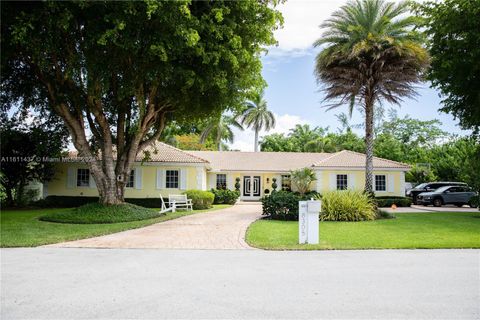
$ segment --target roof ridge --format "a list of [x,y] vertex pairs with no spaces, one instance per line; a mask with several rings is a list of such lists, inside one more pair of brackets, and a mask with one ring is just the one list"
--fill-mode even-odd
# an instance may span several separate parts
[[346,150],[340,150],[342,151],[338,151],[332,154],[324,159],[321,160],[315,163],[314,162],[312,166],[317,166],[323,162],[324,162],[333,158],[337,156],[344,151]]
[[[337,156],[342,153],[350,153],[359,155],[363,156],[367,156],[366,155],[365,153],[358,152],[351,150],[344,149],[340,151],[335,153],[330,157],[324,159],[319,162],[318,162],[313,166],[317,166],[323,162],[329,160],[334,157]],[[411,165],[401,162],[392,160],[379,157],[375,156],[373,156],[373,158],[378,160],[383,161],[394,164],[408,167]]]
[[192,157],[200,160],[207,163],[211,163],[207,160],[192,154],[187,151],[183,150],[180,149],[170,145],[161,141],[157,141],[154,145],[154,147],[155,147],[157,143],[161,144],[166,147],[180,152],[188,155]]

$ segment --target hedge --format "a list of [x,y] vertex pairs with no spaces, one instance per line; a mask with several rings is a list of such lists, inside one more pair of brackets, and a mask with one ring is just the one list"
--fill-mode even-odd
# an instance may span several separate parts
[[[35,206],[47,208],[69,208],[78,207],[90,203],[98,202],[99,198],[97,197],[75,196],[48,196],[44,199],[42,199],[35,202],[32,204]],[[126,198],[125,201],[129,203],[148,208],[161,208],[161,202],[160,198]],[[168,198],[163,201],[167,202]]]
[[298,193],[287,191],[272,191],[270,195],[266,196],[261,199],[263,215],[265,215],[272,219],[277,220],[298,220],[298,202],[309,199],[316,196],[317,193],[312,192],[302,196]]
[[398,207],[410,207],[412,203],[412,202],[411,198],[406,197],[394,196],[381,196],[375,198],[377,202],[377,206],[380,207],[390,207],[394,204]]
[[214,195],[212,192],[199,190],[189,190],[183,193],[186,194],[188,199],[192,199],[193,207],[194,210],[199,210],[211,208],[214,200]]
[[217,189],[211,189],[211,191],[214,195],[214,204],[235,204],[237,200],[240,196],[240,192],[236,189],[235,191],[226,189],[227,190]]

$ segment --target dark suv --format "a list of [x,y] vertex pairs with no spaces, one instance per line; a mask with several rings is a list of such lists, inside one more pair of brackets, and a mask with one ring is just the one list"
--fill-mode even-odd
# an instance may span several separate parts
[[453,204],[460,207],[466,204],[473,208],[477,206],[476,201],[475,203],[474,198],[477,194],[471,188],[464,186],[443,186],[432,192],[425,192],[417,195],[417,203],[425,205],[429,205],[433,204],[435,207],[439,207],[445,204]]
[[412,201],[414,204],[418,204],[417,200],[417,196],[421,193],[426,192],[430,192],[435,190],[441,187],[448,186],[467,186],[467,184],[466,183],[458,182],[433,182],[429,183],[423,183],[407,191],[406,195],[412,198]]

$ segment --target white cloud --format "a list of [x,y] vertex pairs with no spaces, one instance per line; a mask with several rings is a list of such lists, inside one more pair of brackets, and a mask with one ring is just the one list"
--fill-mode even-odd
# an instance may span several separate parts
[[278,6],[278,10],[281,11],[284,18],[284,28],[275,31],[275,37],[279,42],[278,46],[269,48],[269,56],[281,56],[285,55],[292,56],[299,56],[307,54],[311,54],[313,42],[321,36],[322,32],[319,26],[323,21],[331,16],[332,12],[339,8],[341,5],[345,4],[345,0],[319,0],[315,1],[297,0],[290,0]]
[[[276,124],[275,128],[269,131],[270,132],[260,131],[260,137],[261,137],[267,134],[278,133],[288,133],[290,129],[294,128],[296,124],[311,124],[308,120],[301,118],[300,116],[287,114],[281,115],[275,114]],[[234,143],[229,147],[234,150],[249,151],[254,151],[254,131],[248,128],[243,131],[236,129],[234,129],[235,138]]]
[[[322,36],[323,30],[318,26],[331,17],[332,13],[347,3],[347,0],[289,0],[284,3],[279,5],[277,8],[282,14],[284,18],[284,24],[283,28],[275,31],[275,37],[278,42],[278,47],[269,47],[268,56],[275,57],[283,56],[294,57],[313,54],[313,43]],[[402,0],[390,0],[388,1],[398,2]]]

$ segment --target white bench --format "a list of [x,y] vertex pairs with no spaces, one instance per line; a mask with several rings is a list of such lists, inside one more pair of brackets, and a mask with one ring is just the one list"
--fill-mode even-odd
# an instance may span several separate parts
[[192,201],[191,199],[187,199],[187,195],[169,195],[168,206],[169,204],[168,209],[162,195],[160,193],[161,204],[161,208],[160,213],[164,213],[170,211],[175,212],[177,208],[184,208],[188,209],[193,210],[193,206]]
[[179,194],[181,195],[172,195],[170,193],[168,197],[169,201],[168,200],[169,206],[175,205],[175,208],[185,208],[188,210],[193,210],[193,206],[192,199],[187,199],[187,195]]

